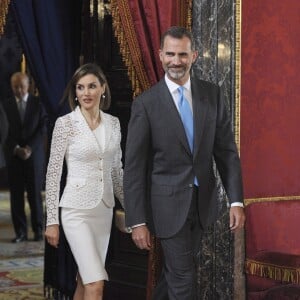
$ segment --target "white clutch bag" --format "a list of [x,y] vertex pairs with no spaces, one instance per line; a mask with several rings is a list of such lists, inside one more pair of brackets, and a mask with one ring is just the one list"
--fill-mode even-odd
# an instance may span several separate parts
[[115,225],[118,229],[119,230],[124,233],[130,233],[131,231],[126,227],[125,222],[125,211],[122,209],[116,209],[115,212]]

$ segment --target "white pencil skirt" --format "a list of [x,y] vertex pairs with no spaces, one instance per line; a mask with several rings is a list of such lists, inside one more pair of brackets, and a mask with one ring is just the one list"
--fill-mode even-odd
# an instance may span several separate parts
[[62,207],[61,213],[62,225],[68,242],[78,267],[79,273],[84,284],[102,280],[108,280],[108,276],[105,267],[105,263],[110,235],[112,221],[113,209],[106,207],[104,203],[101,201],[98,206],[92,209],[75,209]]

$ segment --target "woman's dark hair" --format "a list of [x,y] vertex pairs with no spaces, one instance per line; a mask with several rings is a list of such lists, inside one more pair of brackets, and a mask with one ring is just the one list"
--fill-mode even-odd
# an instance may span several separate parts
[[71,79],[67,85],[63,95],[62,101],[68,100],[70,107],[73,111],[78,104],[78,101],[75,100],[76,96],[76,85],[81,78],[87,75],[91,74],[97,77],[99,81],[102,86],[105,85],[105,91],[104,93],[105,97],[101,98],[100,105],[100,109],[105,110],[107,110],[110,106],[111,100],[111,96],[109,87],[105,76],[101,68],[97,65],[93,63],[88,63],[81,66],[76,70]]
[[164,32],[161,38],[160,48],[163,49],[164,45],[165,38],[168,36],[173,37],[171,38],[182,39],[183,37],[187,37],[191,42],[191,48],[194,52],[195,48],[195,44],[194,39],[191,32],[185,28],[183,27],[177,26],[173,26],[168,29],[168,30]]

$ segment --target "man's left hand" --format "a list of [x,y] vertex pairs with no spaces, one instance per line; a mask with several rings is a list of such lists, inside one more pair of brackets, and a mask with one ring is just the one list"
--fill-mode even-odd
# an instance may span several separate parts
[[236,231],[236,230],[244,227],[245,222],[245,218],[244,207],[234,206],[230,208],[230,230],[232,231]]
[[30,159],[30,157],[32,153],[32,151],[31,146],[30,148],[27,144],[24,148],[25,150],[25,159],[26,161],[29,157]]

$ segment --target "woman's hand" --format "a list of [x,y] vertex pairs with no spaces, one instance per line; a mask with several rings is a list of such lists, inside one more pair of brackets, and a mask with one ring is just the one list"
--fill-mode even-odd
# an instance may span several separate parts
[[58,224],[54,224],[46,227],[45,236],[48,243],[52,246],[56,248],[58,247],[59,239],[59,226]]

